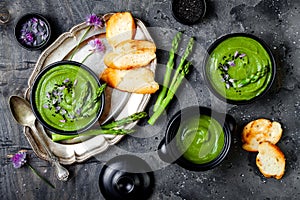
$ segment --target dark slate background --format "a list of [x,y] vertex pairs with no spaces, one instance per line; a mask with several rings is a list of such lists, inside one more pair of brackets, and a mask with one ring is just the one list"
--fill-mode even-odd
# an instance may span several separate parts
[[[207,12],[204,19],[197,24],[192,26],[182,25],[173,18],[170,8],[170,0],[126,0],[122,1],[112,0],[99,0],[81,1],[59,0],[44,1],[34,0],[6,0],[7,7],[11,14],[11,19],[7,25],[0,25],[0,122],[0,166],[0,199],[103,199],[98,186],[98,179],[101,168],[105,162],[113,157],[124,153],[138,155],[150,164],[154,172],[155,178],[155,186],[154,191],[150,199],[170,199],[174,200],[189,199],[300,199],[300,164],[298,159],[300,138],[300,67],[299,55],[300,39],[299,35],[300,27],[300,0],[207,0]],[[157,81],[162,83],[164,68],[168,58],[168,51],[172,37],[178,31],[184,31],[186,42],[189,37],[194,36],[197,42],[192,59],[193,68],[190,74],[181,87],[174,100],[169,107],[165,116],[161,118],[155,126],[151,127],[142,120],[137,127],[138,132],[133,135],[125,137],[122,141],[104,153],[90,159],[85,162],[66,166],[71,174],[68,182],[59,182],[54,175],[54,171],[47,162],[36,157],[23,134],[23,128],[15,123],[9,111],[7,102],[10,95],[23,95],[27,85],[27,81],[41,52],[30,52],[18,46],[14,37],[13,30],[18,18],[29,12],[38,12],[46,16],[53,26],[53,40],[76,24],[83,22],[87,14],[96,12],[100,14],[117,11],[130,11],[137,18],[141,19],[147,26],[158,47],[158,64],[156,76]],[[218,38],[229,33],[244,32],[253,34],[261,38],[267,43],[274,54],[278,65],[276,79],[270,92],[263,98],[249,105],[236,106],[227,104],[217,99],[211,94],[204,81],[202,67],[205,50]],[[194,172],[188,171],[176,165],[167,165],[159,160],[156,153],[157,147],[164,135],[168,119],[180,109],[192,105],[209,106],[216,110],[229,113],[237,120],[238,130],[233,136],[232,146],[228,155],[222,164],[213,170],[202,172]],[[262,117],[281,122],[283,129],[283,135],[278,145],[286,156],[286,172],[281,180],[267,179],[262,176],[255,165],[255,153],[249,153],[241,149],[240,133],[243,126],[250,121]],[[51,180],[56,186],[55,190],[50,188],[34,175],[28,168],[14,169],[5,155],[17,152],[21,149],[29,149],[30,163]],[[153,95],[146,110],[150,112],[157,95]]]

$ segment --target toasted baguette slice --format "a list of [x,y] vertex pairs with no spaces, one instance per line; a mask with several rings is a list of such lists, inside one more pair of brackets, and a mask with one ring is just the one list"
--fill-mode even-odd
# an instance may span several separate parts
[[147,50],[135,50],[137,51],[132,51],[124,53],[110,52],[104,55],[104,62],[107,67],[124,70],[127,69],[137,68],[145,66],[149,64],[156,56],[155,52]]
[[100,76],[100,78],[110,86],[119,90],[133,93],[146,94],[151,94],[155,92],[159,89],[159,86],[157,82],[155,82],[154,78],[154,74],[150,69],[146,68],[140,68],[128,70],[121,70],[110,68],[106,68]]
[[141,50],[146,50],[154,52],[156,51],[156,47],[154,43],[146,40],[127,40],[120,43],[116,46],[114,51],[119,53],[123,52],[127,52]]
[[120,43],[121,42],[126,40],[133,39],[135,35],[135,31],[136,27],[135,22],[130,12],[120,12],[112,15],[106,22],[106,37],[109,44],[114,47]]
[[269,141],[274,144],[276,144],[280,139],[282,135],[282,129],[280,123],[276,122],[271,122],[270,120],[266,119],[258,119],[253,121],[252,121],[245,126],[242,133],[242,140],[243,144],[242,148],[248,151],[255,152],[259,151],[258,150],[258,144],[263,141]]
[[282,152],[279,147],[267,141],[263,141],[265,142],[261,142],[258,146],[258,154],[256,158],[256,164],[263,175],[268,178],[270,177],[274,177],[277,179],[281,179],[284,174],[285,168],[285,163],[286,163],[284,154]]

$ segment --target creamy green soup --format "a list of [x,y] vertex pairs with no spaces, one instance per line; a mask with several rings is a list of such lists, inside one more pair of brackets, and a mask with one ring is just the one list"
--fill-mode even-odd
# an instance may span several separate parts
[[272,63],[269,54],[261,44],[252,38],[240,36],[231,37],[221,42],[211,53],[206,66],[206,71],[210,82],[214,90],[226,99],[236,101],[250,100],[259,95],[267,88],[272,76]]
[[194,117],[187,120],[181,123],[176,136],[176,142],[179,149],[183,154],[184,158],[196,164],[202,164],[207,163],[214,160],[222,151],[224,146],[224,142],[225,138],[223,129],[219,122],[214,119],[210,117],[205,115],[201,115],[200,117]]
[[35,103],[38,111],[43,120],[52,127],[64,131],[76,131],[84,128],[94,121],[100,108],[101,103],[97,97],[97,90],[99,87],[97,80],[88,72],[84,69],[78,66],[69,64],[63,64],[52,68],[45,73],[38,82],[35,92]]

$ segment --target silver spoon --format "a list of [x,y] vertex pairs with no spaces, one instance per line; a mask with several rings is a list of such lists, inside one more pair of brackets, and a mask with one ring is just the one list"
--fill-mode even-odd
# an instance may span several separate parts
[[54,166],[56,171],[56,175],[59,180],[66,181],[68,178],[69,174],[68,170],[63,167],[58,161],[58,158],[51,152],[49,148],[45,143],[44,139],[40,136],[38,131],[35,125],[36,118],[32,110],[31,109],[30,104],[24,98],[17,96],[12,95],[9,99],[9,103],[11,112],[15,120],[21,125],[30,127],[34,135],[42,146],[46,152],[50,159],[50,163]]

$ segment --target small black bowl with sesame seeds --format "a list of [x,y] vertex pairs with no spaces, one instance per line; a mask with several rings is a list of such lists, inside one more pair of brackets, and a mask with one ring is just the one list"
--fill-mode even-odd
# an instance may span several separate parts
[[219,38],[208,48],[204,63],[204,72],[206,81],[212,93],[222,100],[232,104],[245,104],[254,102],[267,93],[270,89],[274,81],[276,73],[276,64],[274,56],[266,43],[261,39],[252,34],[244,33],[234,33],[225,35]]
[[59,61],[46,66],[37,76],[31,88],[30,99],[32,109],[38,121],[47,129],[58,134],[71,135],[77,134],[87,130],[96,123],[103,112],[105,101],[104,93],[105,85],[101,84],[96,74],[88,67],[80,63],[73,61]]
[[34,51],[35,50],[41,50],[45,48],[49,44],[51,36],[51,28],[50,24],[46,18],[40,14],[36,13],[29,13],[24,15],[20,18],[16,24],[14,32],[16,39],[20,46],[28,50]]
[[198,23],[204,16],[206,12],[206,1],[204,0],[172,0],[171,3],[171,8],[173,16],[177,21],[183,24],[188,25],[192,25]]

